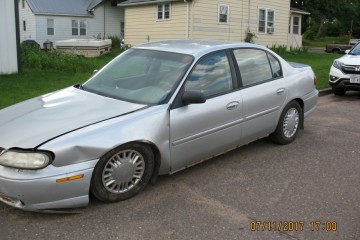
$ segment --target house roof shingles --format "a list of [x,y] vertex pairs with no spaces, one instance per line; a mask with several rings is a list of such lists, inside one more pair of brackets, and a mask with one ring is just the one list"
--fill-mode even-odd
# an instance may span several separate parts
[[62,1],[56,0],[26,0],[29,6],[34,14],[42,14],[61,15],[84,16],[92,16],[91,10],[103,1],[101,0],[60,0]]

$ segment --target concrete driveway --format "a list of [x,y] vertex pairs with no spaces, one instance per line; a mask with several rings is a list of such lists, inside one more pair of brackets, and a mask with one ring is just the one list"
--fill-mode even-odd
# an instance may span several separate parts
[[[18,240],[33,239],[125,239],[129,240],[148,239],[279,239],[322,239],[347,240],[360,239],[360,110],[360,93],[350,93],[343,97],[329,95],[320,97],[317,111],[306,120],[305,127],[294,143],[286,146],[278,146],[264,139],[256,142],[174,175],[161,177],[156,185],[149,187],[142,193],[130,200],[113,204],[104,204],[93,199],[89,207],[80,210],[81,214],[44,214],[23,212],[6,206],[0,202],[0,239]],[[292,224],[293,231],[285,231],[284,224]],[[254,225],[253,221],[259,221],[260,227]],[[329,222],[332,229],[325,230]]]

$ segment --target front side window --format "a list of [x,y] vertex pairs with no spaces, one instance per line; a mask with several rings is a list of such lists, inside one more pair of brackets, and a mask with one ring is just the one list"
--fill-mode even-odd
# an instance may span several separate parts
[[188,77],[185,86],[185,90],[191,90],[200,91],[204,93],[207,98],[227,92],[233,89],[233,82],[228,59],[225,51],[221,51],[219,52],[213,53],[206,56],[201,59],[194,68],[191,73]]
[[270,34],[274,32],[275,13],[275,11],[271,9],[259,9],[258,31],[260,33],[266,33]]
[[[257,49],[237,49],[233,51],[240,71],[242,83],[244,87],[257,84],[261,82],[273,79],[273,76],[267,53],[265,51]],[[273,68],[276,68],[275,64]]]
[[54,19],[47,19],[47,35],[54,35]]
[[218,8],[218,23],[228,23],[229,13],[229,6],[227,5],[219,5]]
[[171,4],[169,3],[165,3],[163,4],[158,4],[157,7],[157,19],[160,20],[169,20],[171,15]]

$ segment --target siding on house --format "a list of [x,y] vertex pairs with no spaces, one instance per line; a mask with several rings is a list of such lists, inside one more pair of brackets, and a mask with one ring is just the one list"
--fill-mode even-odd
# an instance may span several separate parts
[[[121,37],[121,27],[120,23],[125,21],[124,20],[124,8],[112,7],[110,2],[109,0],[106,4],[105,11],[106,9],[105,16],[105,35],[108,36],[116,36]],[[89,26],[89,35],[91,36],[95,35],[95,36],[100,33],[104,34],[104,5],[102,4],[95,8],[94,13],[95,18],[94,18]]]
[[[287,45],[287,38],[289,25],[290,9],[290,0],[251,0],[251,16],[250,20],[251,24],[251,30],[255,30],[257,37],[255,40],[256,43],[263,45],[268,45],[269,47],[275,44],[278,45]],[[258,20],[259,8],[263,8],[274,9],[275,13],[274,33],[270,34],[258,33]]]
[[[19,25],[20,31],[20,40],[21,42],[25,40],[30,39],[36,40],[36,23],[35,16],[32,12],[27,2],[25,0],[24,3],[24,9],[22,6],[22,0],[20,0],[18,5],[19,11],[19,21],[20,27]],[[26,23],[26,31],[24,31],[23,24],[24,20]]]
[[[274,44],[281,45],[287,45],[287,38],[289,18],[290,1],[278,0],[254,0],[248,1],[228,0],[224,1],[208,0],[198,0],[191,5],[191,31],[190,36],[194,39],[216,39],[221,40],[244,41],[247,29],[256,34],[255,42],[262,45],[268,45],[270,46]],[[274,34],[260,33],[258,31],[259,8],[270,9],[275,10]],[[218,23],[218,5],[220,4],[229,6],[229,20],[228,24]]]
[[125,41],[132,45],[136,45],[148,42],[149,41],[157,41],[167,39],[186,39],[186,5],[182,2],[171,2],[171,18],[168,20],[157,21],[157,4],[144,5],[134,6],[129,6],[125,8]]
[[[248,28],[256,34],[255,42],[262,45],[287,45],[289,17],[290,15],[290,0],[253,0],[249,1],[229,0],[220,1],[216,0],[198,0],[189,2],[190,15],[189,13],[189,39],[208,39],[221,40],[244,41],[245,35]],[[184,39],[188,36],[186,34],[187,24],[186,20],[187,12],[186,2],[181,1],[171,3],[172,9],[171,20],[167,21],[157,21],[157,4],[153,4],[130,6],[132,5],[125,6],[125,38],[126,42],[133,45],[137,45],[148,41],[154,41],[168,39]],[[275,11],[274,34],[258,33],[259,12],[259,8],[271,9]],[[228,24],[218,23],[218,4],[229,5],[229,19]]]
[[0,32],[3,33],[0,39],[0,74],[5,74],[18,73],[17,45],[16,32],[15,9],[14,0],[3,0],[2,5],[0,9]]

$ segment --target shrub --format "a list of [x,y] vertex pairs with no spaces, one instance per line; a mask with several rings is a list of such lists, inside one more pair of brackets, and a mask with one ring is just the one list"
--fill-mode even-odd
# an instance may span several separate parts
[[314,40],[316,36],[317,32],[317,30],[314,25],[310,25],[306,30],[303,35],[304,37],[305,38],[310,40]]
[[49,52],[43,51],[43,50],[27,46],[22,46],[22,63],[25,68],[37,69],[44,70],[42,69],[63,71],[70,72],[85,72],[91,71],[97,67],[94,62],[95,61],[90,61],[83,56],[79,56],[71,53],[66,53],[59,51],[54,50]]
[[112,46],[113,50],[115,48],[120,48],[121,38],[118,36],[108,36],[108,38],[112,40]]
[[250,43],[254,43],[254,39],[257,38],[256,34],[254,32],[250,32],[252,31],[248,28],[245,32],[246,36],[244,40],[246,42]]
[[269,48],[273,51],[282,56],[284,56],[286,52],[287,53],[295,54],[304,53],[308,52],[308,49],[304,47],[291,47],[288,49],[286,45],[277,45],[275,44],[270,47],[267,48]]

